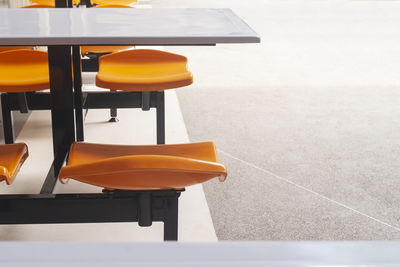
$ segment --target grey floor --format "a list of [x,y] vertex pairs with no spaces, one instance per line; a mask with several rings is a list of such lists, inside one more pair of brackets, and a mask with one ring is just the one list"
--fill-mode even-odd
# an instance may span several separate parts
[[214,140],[219,148],[220,159],[229,168],[229,177],[225,183],[211,182],[205,184],[206,195],[212,214],[218,237],[222,240],[376,240],[400,238],[400,15],[400,1],[327,1],[211,0],[196,1],[178,0],[152,0],[153,7],[230,7],[262,36],[262,45],[221,45],[214,47],[171,47],[170,50],[187,56],[196,79],[193,86],[177,90],[191,141]]

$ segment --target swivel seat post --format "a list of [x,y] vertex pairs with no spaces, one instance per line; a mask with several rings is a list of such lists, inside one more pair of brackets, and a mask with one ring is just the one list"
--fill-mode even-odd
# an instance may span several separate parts
[[138,195],[138,204],[139,202],[138,209],[138,222],[139,226],[146,227],[151,226],[152,224],[152,204],[151,200],[152,196],[151,197],[151,192],[140,192]]

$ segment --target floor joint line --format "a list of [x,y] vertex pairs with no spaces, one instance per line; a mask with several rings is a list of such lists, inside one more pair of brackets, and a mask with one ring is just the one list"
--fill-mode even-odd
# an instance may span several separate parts
[[400,228],[373,217],[369,215],[357,210],[347,205],[330,198],[312,190],[308,188],[298,184],[274,173],[258,166],[252,163],[246,161],[234,156],[231,154],[222,150],[218,149],[217,149],[220,153],[225,155],[233,159],[243,163],[253,168],[257,169],[274,177],[280,180],[290,184],[315,195],[328,201],[335,204],[352,211],[358,214],[368,218],[376,222],[391,228],[395,230],[400,232]]

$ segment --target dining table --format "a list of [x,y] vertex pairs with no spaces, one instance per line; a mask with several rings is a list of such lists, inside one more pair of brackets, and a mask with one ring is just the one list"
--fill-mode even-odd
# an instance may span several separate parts
[[[7,207],[7,216],[0,216],[0,224],[35,223],[84,222],[131,220],[122,214],[127,210],[114,208],[118,203],[109,204],[110,213],[105,215],[104,209],[93,209],[95,199],[105,202],[110,199],[100,194],[94,195],[75,194],[59,196],[53,193],[59,172],[67,157],[70,146],[76,139],[76,128],[75,113],[80,111],[75,107],[79,101],[77,90],[81,82],[79,46],[120,45],[145,46],[212,46],[223,44],[260,43],[260,36],[237,15],[231,9],[219,8],[161,8],[141,9],[107,8],[103,9],[89,8],[64,8],[68,6],[67,0],[56,0],[56,8],[24,9],[0,9],[0,46],[46,46],[48,51],[50,87],[52,134],[54,160],[39,194],[29,195],[0,195],[0,202]],[[85,205],[94,213],[81,218],[71,211],[75,208],[85,210]],[[49,202],[72,201],[75,205],[48,204]],[[22,216],[35,212],[35,217]],[[0,208],[0,213],[4,212],[4,208]]]

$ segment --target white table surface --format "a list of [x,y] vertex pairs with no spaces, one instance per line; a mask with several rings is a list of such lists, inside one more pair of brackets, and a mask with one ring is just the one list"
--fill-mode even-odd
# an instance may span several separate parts
[[190,266],[219,266],[234,267],[238,266],[249,267],[257,266],[282,267],[343,267],[347,266],[358,267],[400,267],[400,242],[382,242],[376,241],[374,242],[230,242],[208,243],[68,243],[46,242],[41,243],[33,242],[8,242],[0,243],[0,266],[15,267],[25,266],[34,267],[38,266],[43,267],[51,266],[80,267],[110,267],[141,266],[145,267],[166,266],[171,267]]
[[242,20],[229,9],[190,9],[176,8],[160,9],[156,8],[150,9],[126,9],[122,8],[102,9],[66,9],[62,8],[52,9],[6,9],[0,9],[0,45],[88,45],[125,44],[148,45],[163,45],[167,44],[184,45],[194,45],[228,43],[260,43],[260,37]]

